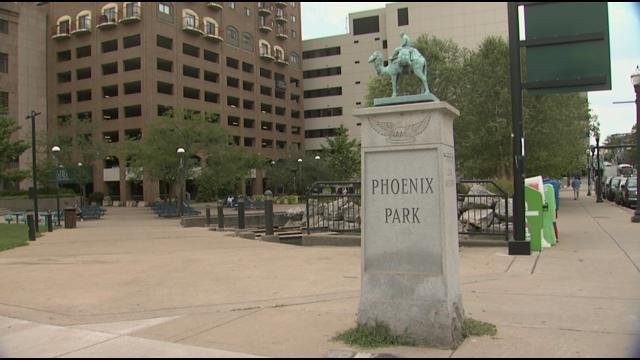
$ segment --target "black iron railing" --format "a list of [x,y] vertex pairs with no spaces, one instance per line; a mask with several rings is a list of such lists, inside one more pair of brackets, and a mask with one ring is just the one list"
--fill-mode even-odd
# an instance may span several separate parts
[[361,232],[361,218],[360,213],[361,199],[360,182],[352,182],[340,181],[338,182],[316,182],[311,186],[311,190],[306,195],[306,214],[305,212],[307,235],[312,231]]
[[[459,234],[474,235],[504,236],[505,241],[509,241],[510,213],[511,212],[508,193],[501,188],[494,182],[490,180],[462,180],[458,182],[457,190]],[[461,191],[463,186],[469,187],[468,192]]]

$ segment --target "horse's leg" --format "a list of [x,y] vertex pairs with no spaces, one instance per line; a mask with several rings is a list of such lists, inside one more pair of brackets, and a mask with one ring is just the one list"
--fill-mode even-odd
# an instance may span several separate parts
[[412,67],[414,74],[418,76],[422,83],[423,87],[423,94],[428,94],[429,92],[427,81],[426,68],[426,61],[416,61]]
[[396,97],[397,95],[397,76],[398,78],[397,73],[393,72],[395,73],[391,73],[392,83],[392,97]]

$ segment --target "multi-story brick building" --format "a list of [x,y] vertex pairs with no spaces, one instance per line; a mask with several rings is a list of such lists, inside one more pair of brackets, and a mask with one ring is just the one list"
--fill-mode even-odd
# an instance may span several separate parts
[[[203,115],[227,129],[238,147],[273,159],[286,157],[291,148],[302,148],[303,139],[300,4],[295,2],[143,3],[133,2],[45,3],[49,25],[46,52],[48,129],[64,130],[69,118],[82,118],[91,122],[94,140],[104,140],[112,146],[126,138],[143,138],[147,124],[170,108],[180,108]],[[128,179],[125,159],[119,159],[113,154],[93,165],[93,191],[99,191],[121,201],[134,200],[154,201],[159,195],[168,193],[168,186],[144,176],[142,182]],[[264,176],[258,171],[254,171],[243,190],[249,193],[262,193]]]

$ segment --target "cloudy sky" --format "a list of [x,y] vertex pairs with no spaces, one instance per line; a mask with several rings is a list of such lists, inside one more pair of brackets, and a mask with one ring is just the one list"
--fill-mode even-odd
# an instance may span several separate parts
[[[635,123],[635,107],[634,103],[620,104],[613,104],[614,101],[626,101],[633,100],[635,96],[630,80],[630,76],[640,64],[640,3],[627,2],[623,3],[609,2],[610,44],[611,56],[612,90],[608,91],[589,92],[590,107],[598,117],[601,125],[602,138],[614,133],[629,132]],[[356,2],[328,3],[320,2],[314,3],[302,2],[302,40],[348,33],[348,13],[384,7],[385,2]]]

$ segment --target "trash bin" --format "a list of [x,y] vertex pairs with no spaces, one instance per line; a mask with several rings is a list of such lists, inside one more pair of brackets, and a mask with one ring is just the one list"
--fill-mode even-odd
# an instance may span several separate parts
[[76,228],[76,220],[77,222],[76,209],[74,208],[65,208],[64,211],[64,216],[65,228],[68,229],[72,228]]

